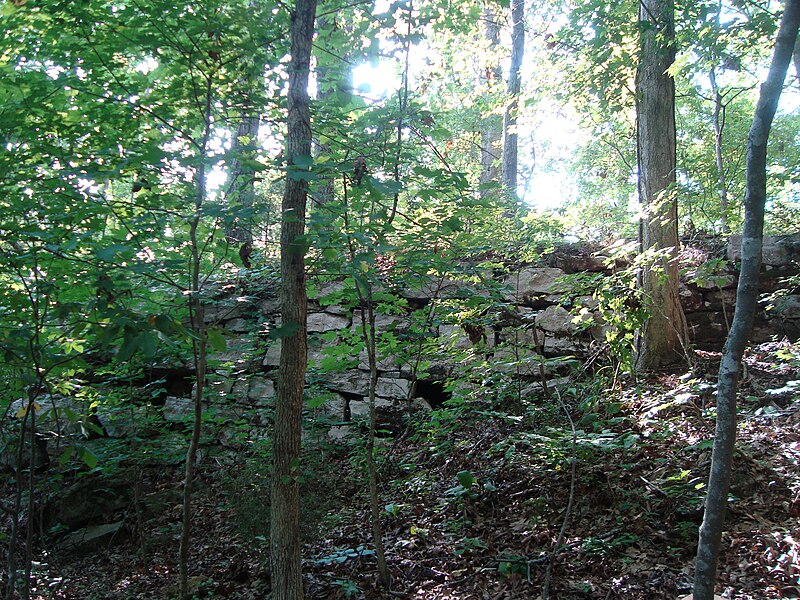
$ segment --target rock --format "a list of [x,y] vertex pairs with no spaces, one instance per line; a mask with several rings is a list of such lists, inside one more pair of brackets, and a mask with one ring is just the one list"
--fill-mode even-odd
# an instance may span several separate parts
[[704,300],[701,308],[706,311],[723,311],[723,306],[728,313],[728,317],[732,318],[735,306],[736,292],[736,288],[731,289],[711,290],[706,292],[703,296]]
[[331,390],[359,396],[367,396],[369,392],[370,378],[368,372],[349,370],[336,373],[330,373],[325,376],[323,382],[323,386]]
[[316,313],[309,313],[307,319],[307,326],[310,333],[314,332],[321,333],[334,330],[344,329],[350,326],[350,319],[344,316],[325,312],[318,312]]
[[537,327],[547,332],[558,334],[571,334],[577,329],[573,323],[573,316],[564,308],[556,305],[548,307],[536,316],[535,322]]
[[226,330],[236,333],[247,333],[253,330],[256,325],[254,321],[242,318],[235,318],[226,322],[224,326]]
[[679,289],[679,296],[680,302],[684,311],[693,311],[700,310],[704,305],[704,300],[703,295],[700,291],[693,287],[690,287],[682,283]]
[[608,258],[600,255],[572,255],[560,252],[555,255],[554,260],[555,267],[562,269],[567,274],[582,272],[605,272],[610,269],[606,265]]
[[[404,315],[400,315],[384,314],[380,313],[375,315],[375,325],[376,331],[380,333],[402,329],[407,329],[410,325],[408,318]],[[361,310],[355,310],[353,313],[351,331],[355,333],[360,332],[362,324]]]
[[106,524],[87,527],[74,532],[66,537],[59,545],[61,548],[78,552],[91,552],[99,549],[99,546],[109,547],[116,540],[120,538],[124,523],[122,520],[117,522]]
[[164,419],[169,422],[185,422],[193,417],[194,413],[194,399],[168,396],[165,401],[162,411]]
[[260,406],[268,405],[274,403],[275,391],[275,385],[272,380],[262,376],[254,376],[250,379],[246,397],[249,400]]
[[405,379],[384,377],[378,377],[376,384],[376,395],[384,398],[406,400],[410,390],[410,381]]
[[565,275],[564,271],[558,268],[546,267],[542,268],[530,267],[522,270],[517,274],[513,274],[505,280],[504,285],[510,291],[505,295],[508,300],[524,303],[528,303],[537,296],[546,295],[556,295],[567,291],[567,285],[557,280]]
[[339,425],[337,426],[332,426],[328,431],[328,437],[331,441],[341,443],[347,441],[354,433],[352,425]]
[[439,345],[445,348],[461,350],[468,350],[477,345],[483,344],[490,347],[493,340],[493,332],[487,327],[476,326],[467,328],[456,325],[444,324],[439,326]]
[[[800,233],[778,236],[764,236],[762,250],[762,262],[764,266],[783,267],[793,264],[791,263],[800,257]],[[727,252],[728,259],[732,261],[741,261],[741,251],[742,235],[733,235],[730,239]]]
[[49,524],[59,524],[71,530],[76,530],[92,523],[110,521],[118,512],[130,508],[136,483],[133,479],[133,471],[120,471],[111,475],[95,474],[81,478],[67,489],[57,493],[48,500],[47,512]]
[[215,301],[209,301],[204,307],[204,319],[207,324],[216,324],[242,317],[248,311],[255,307],[253,299],[247,296],[223,298]]

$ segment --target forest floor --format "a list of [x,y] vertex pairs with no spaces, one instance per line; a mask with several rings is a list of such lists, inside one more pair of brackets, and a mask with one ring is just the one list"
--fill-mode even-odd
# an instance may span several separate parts
[[[520,398],[466,405],[428,414],[407,436],[383,443],[380,461],[382,524],[392,582],[389,591],[378,591],[362,451],[322,444],[307,452],[302,513],[306,598],[540,599],[544,582],[549,581],[551,599],[677,599],[689,592],[714,426],[713,384],[719,356],[706,353],[692,376],[662,375],[644,381],[564,388],[558,397],[530,402]],[[800,363],[795,349],[772,343],[750,351],[742,390],[739,441],[717,591],[727,599],[800,598],[800,386]],[[152,466],[139,471],[138,502],[151,510],[125,510],[115,517],[125,522],[115,537],[82,551],[66,550],[51,537],[40,538],[34,553],[35,598],[92,599],[168,599],[176,595],[181,469]],[[215,456],[209,451],[200,463],[190,562],[190,586],[196,598],[266,598],[270,587],[268,559],[269,455],[255,450]],[[566,413],[577,419],[574,437]]]

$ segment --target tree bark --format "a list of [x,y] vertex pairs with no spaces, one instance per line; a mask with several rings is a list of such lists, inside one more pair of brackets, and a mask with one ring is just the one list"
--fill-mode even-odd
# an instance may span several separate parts
[[516,198],[518,162],[518,137],[517,126],[521,88],[521,69],[524,56],[524,44],[525,32],[524,11],[525,5],[524,0],[512,0],[511,5],[512,32],[511,37],[512,45],[511,60],[507,88],[507,105],[504,117],[503,134],[502,178],[504,185],[512,197]]
[[[243,151],[243,145],[252,146],[257,140],[260,122],[260,116],[251,106],[242,109],[238,126],[232,142],[232,149],[234,156],[231,162],[231,181],[228,187],[227,198],[239,199],[237,203],[247,214],[253,208],[255,197],[255,175],[252,168],[247,168],[242,165],[242,159],[251,153]],[[245,223],[237,219],[225,233],[229,241],[243,244],[252,244],[253,240],[252,224],[249,219]]]
[[648,262],[641,276],[641,286],[649,316],[638,337],[637,370],[651,370],[686,362],[687,325],[678,294],[679,279],[677,262],[678,236],[677,199],[675,195],[676,159],[675,94],[674,79],[666,72],[675,60],[674,0],[641,0],[639,11],[640,44],[639,65],[636,77],[637,101],[637,145],[639,198],[643,215],[640,225],[640,250],[655,252],[654,258]]
[[767,141],[800,27],[800,0],[787,0],[777,37],[771,66],[766,81],[762,86],[753,121],[748,135],[744,230],[742,240],[742,261],[733,320],[725,346],[718,376],[717,419],[704,519],[700,528],[693,593],[695,600],[712,600],[725,516],[736,435],[736,403],[742,359],[751,331],[758,298],[758,281],[762,258],[763,231],[766,196]]
[[[480,150],[481,166],[480,180],[482,197],[486,197],[488,184],[499,182],[499,175],[498,160],[502,154],[503,124],[500,115],[491,113],[483,115],[481,130],[481,146]],[[492,98],[493,88],[502,82],[502,68],[494,55],[500,44],[500,27],[495,13],[487,7],[483,12],[484,27],[483,25],[484,36],[488,44],[489,58],[485,66],[485,73],[484,77],[487,97]]]
[[281,298],[283,331],[278,379],[273,440],[273,467],[271,501],[271,531],[270,554],[273,600],[299,600],[303,598],[299,526],[299,486],[303,396],[307,358],[305,255],[306,247],[303,239],[308,192],[308,174],[298,159],[311,157],[311,124],[308,88],[311,52],[314,29],[316,0],[296,0],[291,29],[291,57],[289,69],[286,157],[288,168],[285,191],[282,203],[281,248]]
[[714,102],[712,117],[715,136],[715,162],[718,176],[717,181],[718,191],[720,202],[720,227],[723,235],[727,235],[729,231],[727,216],[728,208],[728,197],[727,180],[723,155],[723,133],[725,124],[723,99],[716,80],[716,72],[714,67],[712,67],[709,74]]

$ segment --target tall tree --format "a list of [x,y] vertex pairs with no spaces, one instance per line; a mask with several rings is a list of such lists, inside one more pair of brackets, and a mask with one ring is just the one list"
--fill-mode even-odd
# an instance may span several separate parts
[[768,137],[796,42],[800,25],[800,0],[787,0],[776,40],[772,63],[766,80],[762,87],[748,139],[744,229],[742,239],[742,264],[737,290],[735,313],[723,354],[718,376],[717,419],[704,519],[700,529],[693,594],[695,600],[712,600],[722,533],[727,506],[728,491],[736,437],[736,401],[742,357],[750,335],[758,298],[758,281],[762,258],[763,233],[766,198],[766,174]]
[[282,203],[281,246],[281,309],[283,331],[277,392],[273,441],[273,466],[271,500],[271,569],[274,600],[299,600],[303,598],[299,526],[299,484],[303,393],[307,360],[307,347],[305,259],[306,244],[304,236],[309,174],[308,167],[311,163],[311,124],[308,85],[316,6],[316,0],[297,0],[292,18],[291,35],[291,57],[289,69],[287,132],[285,155],[287,163],[286,187]]
[[511,35],[512,49],[507,88],[508,99],[504,118],[503,135],[502,180],[504,185],[512,197],[516,197],[518,162],[518,137],[517,126],[521,88],[521,69],[524,56],[525,30],[525,5],[524,0],[512,0],[511,7],[512,30]]
[[[498,181],[498,159],[501,155],[502,121],[499,114],[489,113],[481,120],[481,161],[480,184],[485,185]],[[499,62],[495,57],[494,52],[500,45],[500,28],[495,11],[488,5],[483,11],[483,34],[487,42],[488,58],[485,65],[483,76],[485,80],[487,96],[491,96],[493,86],[502,81],[502,69]],[[484,186],[481,191],[482,196],[486,194],[487,190]]]
[[636,78],[638,185],[642,215],[640,225],[641,251],[652,253],[642,273],[642,288],[650,315],[640,334],[637,361],[638,370],[657,369],[684,361],[687,336],[686,320],[678,296],[679,275],[676,257],[679,243],[678,234],[677,199],[675,193],[676,163],[675,83],[668,71],[675,59],[674,0],[641,0],[639,7],[639,62]]

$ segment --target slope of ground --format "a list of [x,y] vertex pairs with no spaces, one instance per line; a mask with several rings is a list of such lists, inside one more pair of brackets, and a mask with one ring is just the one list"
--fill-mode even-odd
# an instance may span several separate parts
[[[304,490],[305,577],[308,598],[509,599],[539,598],[547,581],[550,599],[675,599],[688,593],[713,433],[713,382],[718,356],[704,354],[693,374],[662,376],[645,381],[616,383],[597,377],[589,383],[564,387],[553,397],[488,399],[431,413],[400,440],[384,440],[379,458],[384,532],[393,582],[390,590],[376,590],[376,566],[371,544],[363,455],[358,449],[309,444]],[[800,355],[788,344],[770,344],[751,351],[743,384],[739,443],[718,590],[727,599],[800,598]],[[35,598],[174,598],[180,515],[180,469],[161,466],[138,470],[136,500],[112,517],[123,524],[114,536],[78,551],[66,548],[53,533],[39,539],[34,558]],[[200,465],[190,569],[195,598],[265,598],[268,592],[268,447],[236,454],[207,452]]]

